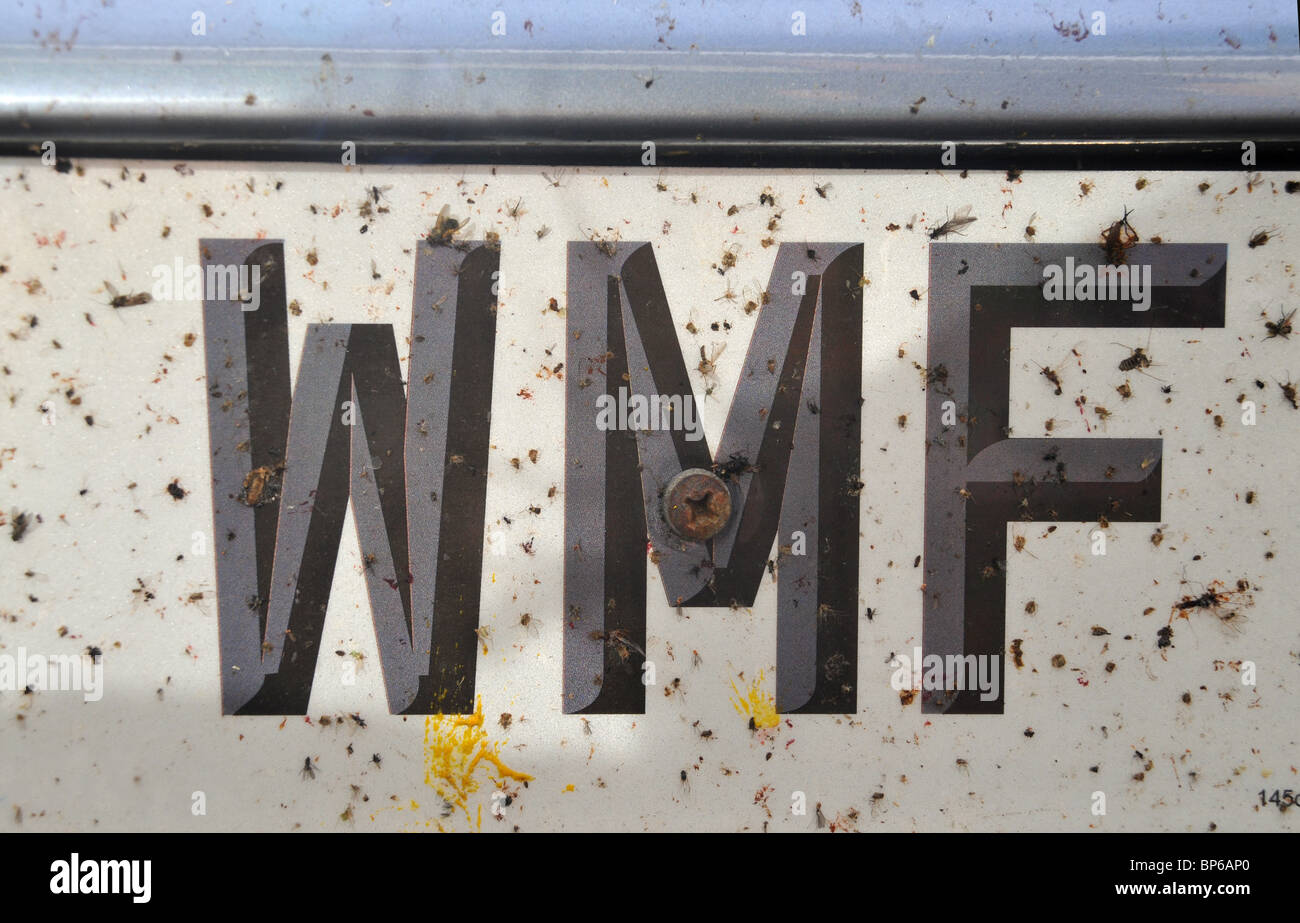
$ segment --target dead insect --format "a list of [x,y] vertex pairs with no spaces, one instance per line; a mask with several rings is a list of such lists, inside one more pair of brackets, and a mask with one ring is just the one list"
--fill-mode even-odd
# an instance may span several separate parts
[[1291,321],[1296,309],[1284,315],[1276,322],[1266,320],[1265,325],[1268,332],[1267,338],[1273,338],[1280,337],[1288,340],[1292,332],[1292,325]]
[[374,753],[371,758],[371,762],[378,767],[382,768],[382,759],[378,753]]
[[1126,379],[1123,383],[1115,388],[1123,400],[1129,400],[1132,396],[1132,391],[1130,382]]
[[1150,368],[1152,364],[1152,360],[1144,347],[1130,347],[1120,343],[1113,343],[1131,350],[1130,355],[1117,364],[1120,371],[1128,372],[1136,369],[1143,370]]
[[1276,234],[1277,228],[1275,227],[1267,230],[1262,229],[1253,233],[1248,242],[1248,248],[1253,249],[1265,245],[1272,239],[1272,235]]
[[1295,383],[1290,381],[1286,383],[1278,383],[1286,400],[1292,405],[1294,409],[1300,410],[1300,404],[1297,400],[1297,389]]
[[309,756],[305,758],[300,774],[303,779],[315,779],[318,767],[313,763],[312,758]]
[[765,190],[759,195],[759,203],[762,205],[770,206],[774,207],[776,203],[775,197],[769,192]]
[[611,258],[617,255],[617,245],[619,241],[619,233],[616,229],[610,238],[605,237],[593,228],[583,233],[588,240],[595,244],[598,251]]
[[547,182],[551,187],[560,188],[562,179],[564,174],[564,170],[558,170],[554,178],[545,172],[540,174]]
[[823,185],[814,184],[814,188],[818,196],[824,199],[828,198],[828,193],[832,187],[830,183]]
[[1113,265],[1123,265],[1127,259],[1127,250],[1139,242],[1140,238],[1128,220],[1130,210],[1125,208],[1123,216],[1101,232],[1101,247],[1106,253],[1108,262]]
[[732,453],[726,461],[712,463],[711,468],[716,475],[725,481],[740,474],[752,472],[756,470],[751,464],[748,458],[739,453]]
[[1034,212],[1031,216],[1027,225],[1024,230],[1024,237],[1026,241],[1031,242],[1034,240],[1037,232],[1034,223],[1038,213]]
[[464,223],[449,215],[450,205],[444,205],[439,212],[434,225],[426,237],[430,244],[447,246],[453,244],[455,235],[466,229],[468,222]]
[[513,204],[509,202],[505,203],[506,214],[517,221],[524,215],[527,214],[527,210],[522,207],[522,198],[516,200]]
[[953,216],[929,232],[929,239],[938,239],[952,233],[960,233],[960,229],[978,220],[969,214],[973,206],[966,205],[956,211]]
[[110,282],[104,281],[105,288],[112,297],[109,303],[112,308],[117,309],[142,305],[152,302],[152,294],[145,292],[126,294],[120,294]]
[[1040,365],[1040,374],[1048,380],[1055,388],[1054,394],[1058,396],[1063,394],[1062,386],[1062,382],[1057,371],[1051,368],[1044,367]]

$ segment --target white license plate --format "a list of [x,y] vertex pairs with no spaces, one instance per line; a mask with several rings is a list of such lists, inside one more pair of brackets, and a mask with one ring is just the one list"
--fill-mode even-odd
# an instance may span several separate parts
[[1295,177],[1267,172],[806,172],[370,167],[84,161],[65,172],[14,158],[1,163],[0,284],[4,289],[0,674],[7,802],[25,829],[890,829],[1276,829],[1294,776],[1296,512],[1290,480],[1296,437]]

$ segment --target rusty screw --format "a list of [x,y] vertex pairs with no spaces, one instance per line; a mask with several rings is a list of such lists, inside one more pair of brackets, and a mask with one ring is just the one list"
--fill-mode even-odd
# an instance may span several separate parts
[[682,538],[693,541],[706,541],[719,533],[727,524],[732,513],[731,495],[725,482],[713,472],[702,469],[686,469],[670,481],[664,493],[664,515],[672,531]]

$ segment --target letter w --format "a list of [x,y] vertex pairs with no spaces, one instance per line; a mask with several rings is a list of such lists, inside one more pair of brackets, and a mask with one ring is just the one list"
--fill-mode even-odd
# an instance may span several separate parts
[[351,498],[390,712],[411,714],[468,713],[473,705],[495,327],[495,298],[490,290],[500,254],[482,246],[465,251],[421,242],[417,248],[408,383],[405,389],[392,326],[368,324],[309,324],[294,390],[290,391],[283,244],[277,240],[200,240],[205,264],[243,264],[261,269],[260,309],[243,311],[237,292],[205,293],[204,317],[214,509],[223,714],[305,714],[308,708],[345,514]]
[[[670,605],[685,607],[751,606],[767,568],[777,580],[778,605],[776,703],[779,712],[843,713],[856,711],[861,353],[862,347],[861,244],[781,245],[716,455],[705,441],[691,441],[683,431],[618,432],[597,427],[597,399],[626,387],[633,394],[694,394],[651,245],[570,242],[568,252],[568,342],[566,393],[564,712],[642,713],[645,705],[641,666],[646,656],[646,558],[656,563]],[[670,532],[661,511],[664,486],[683,469],[711,467],[728,481],[734,511],[728,525],[708,543],[686,542]],[[807,554],[791,554],[792,533],[804,532]],[[779,570],[769,558],[777,534]]]

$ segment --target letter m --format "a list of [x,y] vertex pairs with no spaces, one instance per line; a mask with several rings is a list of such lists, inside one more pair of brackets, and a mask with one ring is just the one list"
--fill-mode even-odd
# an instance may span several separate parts
[[282,241],[202,240],[199,249],[206,269],[216,263],[260,268],[260,309],[243,311],[237,288],[205,293],[204,314],[223,714],[305,714],[308,708],[344,520],[351,499],[390,712],[412,714],[473,711],[495,319],[492,279],[500,254],[482,246],[467,250],[418,244],[406,383],[392,326],[371,324],[307,324],[295,386],[292,390]]
[[[642,664],[646,657],[647,557],[656,564],[671,607],[751,606],[766,572],[776,580],[778,604],[776,704],[779,712],[842,713],[856,711],[862,317],[862,245],[828,243],[780,246],[716,453],[680,430],[649,432],[606,431],[597,426],[598,398],[626,389],[633,395],[684,395],[696,399],[651,244],[570,242],[568,252],[566,422],[564,712],[643,713]],[[684,541],[670,531],[661,511],[664,487],[682,469],[711,467],[725,478],[732,496],[732,519],[707,543]],[[790,554],[794,532],[805,533],[806,555]]]

